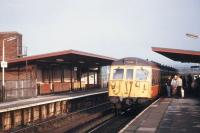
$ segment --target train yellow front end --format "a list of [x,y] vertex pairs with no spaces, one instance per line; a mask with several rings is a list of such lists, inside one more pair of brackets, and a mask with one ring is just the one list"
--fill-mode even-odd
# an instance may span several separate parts
[[159,86],[160,80],[160,70],[156,65],[151,62],[137,58],[129,57],[130,58],[125,58],[117,61],[112,64],[111,66],[109,82],[109,95],[110,101],[116,105],[131,105],[135,103],[139,103],[143,102],[148,101],[157,97],[160,91],[160,84]]
[[109,96],[113,97],[128,98],[150,98],[152,97],[151,92],[151,85],[152,87],[151,78],[152,72],[150,66],[135,66],[129,65],[131,66],[123,65],[117,65],[115,66],[111,66],[111,70],[109,84]]

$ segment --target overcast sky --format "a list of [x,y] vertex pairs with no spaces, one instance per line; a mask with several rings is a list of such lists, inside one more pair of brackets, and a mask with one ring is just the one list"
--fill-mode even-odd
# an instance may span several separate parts
[[153,60],[163,64],[174,65],[181,65],[158,54],[151,51],[151,46],[182,49],[200,51],[200,39],[193,39],[185,37],[185,33],[191,33],[200,34],[200,0],[0,0],[0,31],[16,31],[23,34],[23,44],[28,46],[28,55],[32,55],[71,49],[85,51],[116,58],[129,57],[138,57]]

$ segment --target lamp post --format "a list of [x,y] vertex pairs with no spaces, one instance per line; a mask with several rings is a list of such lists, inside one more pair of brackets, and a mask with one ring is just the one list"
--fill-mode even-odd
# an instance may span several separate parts
[[5,60],[5,42],[7,42],[17,39],[17,37],[11,37],[3,39],[2,50],[2,59],[1,63],[2,71],[2,101],[4,101],[5,97],[5,69],[7,66],[7,62]]
[[199,35],[191,33],[186,33],[185,35],[188,37],[195,39],[198,39],[199,37]]

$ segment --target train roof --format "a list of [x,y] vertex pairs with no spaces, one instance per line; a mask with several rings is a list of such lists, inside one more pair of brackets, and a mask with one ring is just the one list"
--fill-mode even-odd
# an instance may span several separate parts
[[159,67],[159,65],[150,61],[135,57],[128,57],[124,58],[117,60],[112,63],[112,65],[134,65],[149,66],[155,66]]
[[173,71],[177,71],[175,68],[164,65],[162,65],[159,63],[152,61],[145,60],[140,58],[134,57],[125,57],[127,58],[118,59],[120,60],[113,61],[112,65],[131,65],[146,66],[151,66],[155,68],[159,68],[163,70]]

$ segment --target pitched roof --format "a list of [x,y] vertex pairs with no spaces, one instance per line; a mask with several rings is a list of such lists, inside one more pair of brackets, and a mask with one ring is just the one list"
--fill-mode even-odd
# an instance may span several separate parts
[[[43,54],[36,55],[30,56],[25,57],[11,60],[8,61],[9,64],[17,64],[25,62],[33,62],[42,61],[53,62],[57,62],[55,61],[60,59],[67,62],[82,62],[80,61],[86,62],[88,61],[93,62],[97,61],[97,63],[99,62],[103,64],[111,64],[115,59],[110,57],[99,55],[91,53],[85,52],[74,50],[65,50],[63,51],[55,52]],[[60,61],[56,61],[58,62]]]

